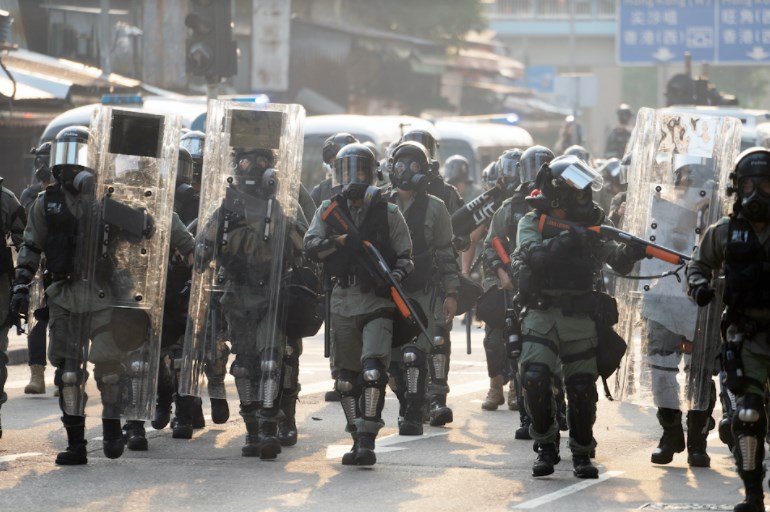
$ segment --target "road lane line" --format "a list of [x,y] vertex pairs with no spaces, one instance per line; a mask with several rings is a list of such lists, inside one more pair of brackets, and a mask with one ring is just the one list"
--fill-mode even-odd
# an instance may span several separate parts
[[36,452],[27,452],[23,453],[5,456],[0,457],[0,463],[14,461],[20,458],[27,457],[33,457],[37,456],[42,455],[42,453]]
[[533,509],[575,493],[614,477],[621,475],[625,471],[609,471],[600,474],[598,479],[588,479],[572,485],[558,491],[542,496],[538,498],[521,503],[511,504],[510,508],[514,509]]
[[[426,439],[434,437],[448,435],[448,432],[432,432],[426,433],[421,436],[403,436],[396,434],[385,436],[376,440],[375,453],[383,453],[402,450],[407,448],[396,446],[392,446],[408,442]],[[350,450],[351,445],[330,445],[327,447],[326,458],[329,459],[340,458],[342,455]]]

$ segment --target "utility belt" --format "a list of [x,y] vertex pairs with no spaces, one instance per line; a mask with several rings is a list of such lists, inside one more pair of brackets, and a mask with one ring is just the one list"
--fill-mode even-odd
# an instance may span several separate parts
[[745,337],[749,338],[758,332],[765,331],[770,331],[770,310],[766,310],[767,318],[759,318],[756,316],[751,316],[728,307],[723,313],[721,321],[721,329],[724,340],[726,334],[726,330],[729,325],[734,325]]
[[50,278],[50,282],[68,281],[72,280],[73,275],[69,273],[62,273],[50,272],[46,274],[51,277]]
[[564,316],[570,316],[586,314],[592,314],[596,311],[597,303],[593,293],[585,293],[587,294],[573,295],[566,294],[558,296],[541,295],[531,296],[527,301],[525,306],[531,309],[544,310],[550,308],[559,308]]

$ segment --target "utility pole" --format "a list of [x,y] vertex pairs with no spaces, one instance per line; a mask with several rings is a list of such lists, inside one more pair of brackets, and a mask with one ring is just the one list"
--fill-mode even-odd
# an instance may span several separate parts
[[110,0],[100,0],[99,31],[99,35],[100,67],[105,74],[111,73],[110,55],[112,35],[110,20]]
[[183,91],[187,86],[187,82],[185,62],[187,29],[184,22],[187,11],[187,0],[142,0],[142,80],[156,86]]

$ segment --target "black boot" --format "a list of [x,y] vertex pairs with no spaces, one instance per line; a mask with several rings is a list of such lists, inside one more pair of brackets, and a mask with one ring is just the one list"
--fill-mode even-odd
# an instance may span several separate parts
[[573,473],[576,477],[586,479],[593,479],[598,478],[598,469],[591,462],[589,455],[573,455]]
[[538,444],[537,449],[538,455],[534,463],[532,471],[532,476],[537,477],[550,475],[550,474],[554,473],[554,466],[560,462],[559,450],[557,443],[546,443],[544,444]]
[[210,398],[211,406],[211,415],[213,423],[218,424],[223,424],[227,422],[229,418],[229,407],[228,403],[226,399]]
[[730,452],[732,452],[734,448],[734,438],[732,432],[732,425],[731,427],[732,418],[725,413],[721,419],[718,426],[719,440],[727,446]]
[[178,396],[176,398],[176,416],[172,422],[172,437],[175,439],[191,439],[193,434],[192,417],[192,409],[195,396]]
[[353,440],[353,445],[350,451],[344,454],[342,458],[342,465],[356,465],[355,458],[358,447],[358,433],[354,430],[350,433]]
[[687,445],[688,457],[687,461],[690,466],[697,467],[710,467],[710,458],[706,451],[710,414],[706,411],[689,410],[687,414]]
[[359,466],[370,466],[376,464],[376,455],[374,451],[376,434],[368,432],[358,433],[358,445],[355,452],[355,464]]
[[745,499],[741,502],[735,505],[734,512],[764,512],[764,497],[762,484],[763,474],[763,470],[745,471],[738,470],[739,474],[744,482],[745,490]]
[[124,433],[126,444],[129,450],[134,451],[148,451],[148,443],[144,426],[144,422],[142,421],[131,420],[127,422],[124,428]]
[[[153,420],[151,422],[152,427],[157,430],[163,430],[169,423],[171,415],[171,408],[173,399],[174,389],[173,381],[171,375],[159,375],[156,403]],[[168,371],[167,367],[162,367],[159,372]],[[165,366],[162,360],[161,365]]]
[[515,439],[524,440],[530,440],[531,438],[529,431],[529,428],[531,424],[531,420],[525,411],[523,407],[520,407],[520,427],[516,429],[515,434]]
[[277,437],[277,432],[278,426],[277,422],[271,421],[260,420],[259,425],[259,456],[261,460],[271,460],[276,458],[281,452],[281,445]]
[[247,432],[244,445],[242,449],[242,456],[247,457],[256,457],[260,455],[259,444],[259,422],[255,420],[253,421],[245,421]]
[[674,409],[658,408],[657,417],[664,431],[657,447],[653,452],[651,456],[651,462],[655,464],[669,464],[673,459],[674,453],[679,453],[685,450],[685,442],[684,433],[681,422],[681,411]]
[[442,426],[453,421],[453,410],[446,405],[446,397],[445,393],[440,395],[435,395],[432,397],[430,411],[430,426]]
[[108,419],[102,418],[103,432],[103,451],[106,457],[112,459],[120,458],[123,453],[125,445],[121,424],[119,419]]
[[65,414],[61,418],[66,430],[68,441],[68,445],[65,451],[58,453],[55,462],[58,465],[82,465],[87,464],[87,442],[85,439],[85,418],[81,416],[72,416]]
[[399,435],[406,436],[418,436],[423,435],[423,409],[424,395],[420,393],[411,394],[407,392],[406,399],[406,406],[403,417],[403,421],[399,422]]
[[195,429],[201,429],[205,427],[205,420],[202,409],[202,399],[199,397],[195,397],[192,404],[192,427]]
[[297,395],[291,396],[285,395],[281,397],[281,408],[284,414],[284,418],[279,421],[277,437],[281,445],[286,447],[296,445],[297,441],[298,435],[295,417],[296,409]]

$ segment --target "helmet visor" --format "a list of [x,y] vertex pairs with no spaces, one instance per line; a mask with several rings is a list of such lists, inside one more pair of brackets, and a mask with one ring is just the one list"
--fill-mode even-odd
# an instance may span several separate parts
[[51,167],[62,165],[68,165],[79,166],[91,169],[89,157],[89,147],[87,143],[74,141],[56,141],[52,144],[51,153]]
[[180,142],[180,146],[188,150],[193,157],[194,158],[202,158],[203,152],[204,140],[200,138],[190,137],[191,138],[182,139]]
[[518,172],[519,166],[517,161],[512,159],[502,159],[501,162],[502,177],[509,180],[514,180],[518,178]]
[[193,177],[193,161],[181,158],[178,160],[177,179],[177,183],[185,183],[189,184],[192,183]]
[[593,191],[598,191],[602,189],[603,184],[603,180],[601,176],[584,162],[575,156],[564,156],[562,161],[568,164],[559,177],[563,181],[576,189],[581,190],[590,186]]
[[372,158],[356,156],[346,156],[335,161],[335,181],[334,185],[340,185],[345,186],[351,184],[361,184],[372,185],[374,181],[373,163]]
[[520,161],[520,179],[522,183],[529,183],[535,181],[538,172],[542,165],[549,162],[553,159],[552,155],[545,152],[541,153],[537,153],[531,157],[529,157]]

